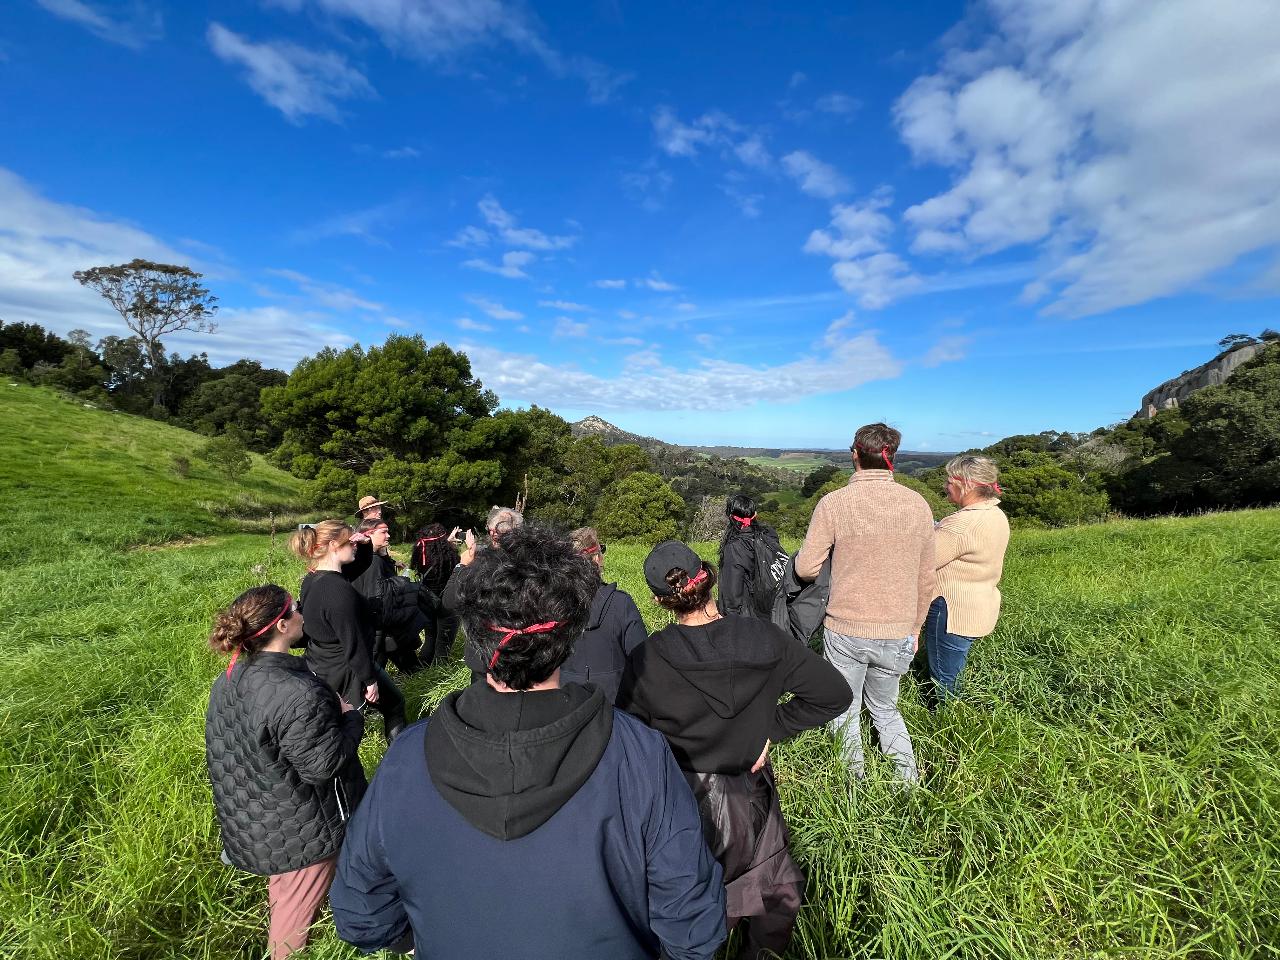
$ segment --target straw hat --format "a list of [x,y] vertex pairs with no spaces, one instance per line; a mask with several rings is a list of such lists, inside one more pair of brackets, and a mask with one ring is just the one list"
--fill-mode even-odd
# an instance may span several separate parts
[[386,505],[389,502],[380,500],[373,496],[365,496],[360,499],[358,505],[357,516],[362,515],[365,511],[375,507]]

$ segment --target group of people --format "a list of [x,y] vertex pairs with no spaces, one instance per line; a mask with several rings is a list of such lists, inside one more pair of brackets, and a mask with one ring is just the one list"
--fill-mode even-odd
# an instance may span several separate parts
[[[751,960],[785,952],[803,899],[804,874],[792,858],[769,754],[774,743],[831,723],[854,778],[865,776],[860,716],[863,704],[902,780],[918,783],[920,771],[897,701],[899,682],[921,650],[931,698],[954,697],[970,644],[993,630],[999,607],[998,583],[1008,534],[994,462],[963,456],[948,463],[947,496],[960,509],[936,525],[924,498],[892,479],[899,432],[873,423],[855,434],[850,483],[820,500],[793,569],[799,580],[829,583],[821,654],[777,625],[751,596],[766,588],[758,551],[776,551],[777,540],[745,497],[730,499],[719,569],[679,541],[659,542],[644,560],[645,585],[674,622],[649,636],[633,597],[602,578],[606,547],[590,527],[563,534],[536,526],[510,507],[491,510],[483,540],[436,525],[418,533],[411,565],[420,578],[411,628],[427,634],[426,657],[447,657],[460,619],[471,685],[447,696],[429,718],[405,727],[404,699],[380,663],[379,624],[387,622],[388,590],[370,594],[387,527],[380,515],[362,517],[358,529],[332,520],[297,530],[290,546],[310,564],[297,601],[279,585],[249,589],[218,617],[209,643],[232,659],[213,685],[206,726],[209,771],[227,861],[268,878],[271,956],[277,960],[302,947],[327,892],[340,937],[365,950],[390,949],[432,957],[711,958],[736,925]],[[357,758],[368,706],[382,713],[389,746],[370,785]],[[376,577],[395,577],[389,559]]]

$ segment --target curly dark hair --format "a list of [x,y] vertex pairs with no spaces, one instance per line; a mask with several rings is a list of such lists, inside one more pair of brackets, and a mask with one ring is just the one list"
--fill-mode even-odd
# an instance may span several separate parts
[[415,536],[409,567],[418,574],[420,580],[444,583],[458,562],[458,554],[453,544],[448,541],[447,532],[441,523],[433,522],[420,529]]
[[712,591],[717,581],[716,567],[704,560],[699,568],[707,574],[701,581],[691,587],[688,583],[692,577],[696,577],[699,571],[689,572],[677,567],[667,573],[665,579],[675,592],[669,595],[655,597],[656,602],[662,607],[679,615],[690,613],[703,607],[710,601]]
[[[558,533],[527,524],[504,533],[501,550],[479,550],[459,586],[458,596],[461,618],[469,641],[475,644],[494,679],[515,690],[526,690],[546,680],[568,657],[588,622],[591,603],[601,581],[596,566],[576,550],[572,542]],[[502,643],[507,631],[554,622],[554,627],[540,632],[514,635]]]

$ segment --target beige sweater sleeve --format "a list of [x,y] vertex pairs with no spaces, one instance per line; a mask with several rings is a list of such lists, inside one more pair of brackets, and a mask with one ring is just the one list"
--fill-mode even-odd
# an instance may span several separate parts
[[834,545],[834,531],[824,497],[816,507],[803,543],[795,562],[795,573],[800,580],[809,581],[816,579],[822,568]]
[[935,569],[942,567],[959,557],[964,552],[964,540],[954,525],[948,525],[945,520],[934,531],[935,559]]
[[917,612],[916,621],[918,625],[917,636],[922,628],[930,606],[938,593],[937,585],[934,533],[932,514],[926,512],[924,525],[922,529],[923,543],[921,551],[917,601]]

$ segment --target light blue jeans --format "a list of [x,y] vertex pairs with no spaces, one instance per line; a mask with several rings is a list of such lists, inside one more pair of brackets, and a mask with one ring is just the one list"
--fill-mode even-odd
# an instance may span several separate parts
[[919,774],[910,737],[898,707],[899,681],[909,668],[914,655],[915,638],[910,636],[900,640],[878,640],[848,637],[826,628],[824,632],[824,654],[827,660],[841,672],[852,690],[853,698],[850,708],[833,722],[841,737],[843,753],[852,773],[860,779],[864,774],[864,751],[861,726],[861,707],[865,703],[879,737],[882,750],[892,759],[900,776],[907,782],[919,782]]

